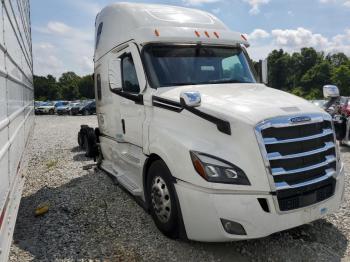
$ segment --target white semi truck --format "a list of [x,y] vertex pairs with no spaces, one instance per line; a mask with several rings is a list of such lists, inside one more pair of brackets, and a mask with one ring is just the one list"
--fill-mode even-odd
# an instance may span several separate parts
[[1,1],[0,24],[0,261],[7,261],[20,200],[24,181],[22,156],[25,149],[30,131],[32,130],[34,115],[32,74],[33,70],[32,51],[30,19],[30,8],[28,0],[12,1],[7,0]]
[[337,210],[343,198],[344,184],[344,172],[335,138],[330,115],[307,101],[282,91],[270,88],[257,81],[266,79],[266,70],[261,70],[263,77],[257,77],[246,50],[248,43],[244,35],[231,31],[216,17],[206,12],[180,7],[124,3],[108,5],[96,17],[95,82],[98,124],[99,128],[94,131],[84,126],[79,134],[79,143],[87,148],[88,155],[97,156],[99,166],[114,177],[125,188],[150,212],[158,228],[169,237],[181,237],[201,241],[228,241],[263,237],[273,233],[311,222]]

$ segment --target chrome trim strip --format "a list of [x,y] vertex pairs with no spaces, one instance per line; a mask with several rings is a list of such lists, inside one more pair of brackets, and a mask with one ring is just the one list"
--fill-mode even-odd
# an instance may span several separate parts
[[272,168],[271,171],[273,176],[277,176],[291,174],[300,173],[308,171],[322,167],[326,166],[331,163],[337,160],[335,155],[329,155],[331,156],[326,156],[326,161],[325,161],[321,163],[306,167],[287,171],[283,168]]
[[[325,121],[330,121],[332,120],[330,116],[331,115],[321,114],[296,114],[298,115],[283,116],[270,119],[268,119],[264,121],[258,125],[258,129],[263,130],[271,127],[278,128],[294,126],[311,124],[315,123],[319,123]],[[295,123],[291,122],[291,119],[298,117],[303,117],[306,116],[310,117],[310,121],[301,122],[297,122]]]
[[334,175],[335,175],[336,171],[333,169],[327,169],[326,172],[327,173],[323,176],[312,180],[308,180],[308,181],[292,185],[287,184],[289,183],[283,182],[279,182],[275,183],[275,186],[277,190],[282,190],[289,189],[298,188],[310,185],[321,182],[325,180],[326,180]]
[[265,145],[278,144],[286,143],[299,142],[310,140],[323,137],[334,133],[332,129],[324,129],[322,133],[316,135],[304,137],[289,139],[282,140],[278,140],[275,138],[264,138],[263,140]]
[[335,147],[335,144],[332,142],[326,142],[324,147],[317,149],[301,153],[294,154],[288,155],[282,155],[278,152],[268,153],[268,159],[271,161],[276,160],[280,160],[296,158],[308,156],[324,152],[330,149]]

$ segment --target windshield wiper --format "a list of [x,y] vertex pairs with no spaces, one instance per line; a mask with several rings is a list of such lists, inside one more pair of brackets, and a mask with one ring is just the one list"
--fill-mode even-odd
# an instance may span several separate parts
[[216,84],[221,83],[253,83],[251,82],[244,81],[233,79],[219,79],[217,80],[210,80],[206,83]]
[[210,80],[203,82],[188,82],[170,83],[165,83],[160,86],[162,87],[177,86],[194,85],[199,85],[212,84],[229,83],[253,83],[251,82],[247,82],[239,80],[231,79],[220,79],[216,80]]
[[203,83],[193,82],[181,82],[179,83],[166,83],[161,85],[162,87],[175,86],[191,85],[198,85]]

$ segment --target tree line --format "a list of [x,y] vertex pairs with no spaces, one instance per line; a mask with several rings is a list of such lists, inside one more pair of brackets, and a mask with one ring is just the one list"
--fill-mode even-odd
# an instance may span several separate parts
[[46,76],[39,76],[33,75],[34,86],[35,100],[43,101],[62,100],[71,100],[69,101],[80,99],[90,99],[94,98],[94,86],[93,75],[79,76],[73,72],[66,72],[61,75],[57,80],[54,76],[50,75]]
[[269,82],[269,86],[274,88],[283,90],[308,99],[319,99],[323,97],[322,91],[322,87],[327,84],[333,84],[338,86],[342,96],[350,96],[350,59],[343,53],[326,54],[323,52],[318,52],[313,48],[303,48],[298,52],[294,52],[292,55],[282,50],[273,50],[268,57]]
[[[303,48],[298,52],[288,53],[281,49],[272,51],[268,56],[269,81],[268,85],[274,88],[283,90],[308,99],[318,99],[322,98],[322,86],[328,84],[334,84],[338,86],[342,96],[350,96],[350,59],[343,53],[326,54],[323,52],[318,52],[313,48]],[[51,75],[46,76],[34,76],[35,100],[65,100],[90,99],[94,98],[94,84],[92,75],[88,75],[81,77],[72,72],[65,72],[57,79]]]

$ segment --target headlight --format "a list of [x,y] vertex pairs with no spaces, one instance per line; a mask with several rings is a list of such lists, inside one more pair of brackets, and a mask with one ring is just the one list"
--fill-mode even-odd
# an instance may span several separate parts
[[199,175],[209,182],[220,183],[234,184],[241,185],[251,185],[243,170],[236,166],[226,161],[210,155],[193,151],[190,151],[191,158],[195,169]]

